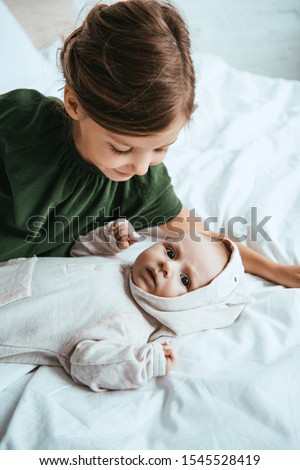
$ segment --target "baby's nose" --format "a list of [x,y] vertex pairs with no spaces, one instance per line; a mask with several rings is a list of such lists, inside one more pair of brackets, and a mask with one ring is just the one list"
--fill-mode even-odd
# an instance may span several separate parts
[[164,276],[164,277],[169,278],[172,276],[173,267],[170,261],[164,260],[163,262],[162,260],[161,266]]

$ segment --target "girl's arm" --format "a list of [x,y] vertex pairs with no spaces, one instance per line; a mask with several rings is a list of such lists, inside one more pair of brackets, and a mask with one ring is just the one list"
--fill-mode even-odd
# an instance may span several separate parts
[[[264,256],[260,254],[240,243],[236,243],[240,251],[245,270],[247,272],[264,278],[274,283],[289,287],[300,288],[300,266],[281,265],[268,259]],[[183,232],[194,231],[199,233],[204,232],[213,235],[217,235],[217,234],[204,229],[204,223],[195,220],[195,216],[184,206],[178,216],[173,219],[166,224],[160,226],[160,228],[164,230],[168,236],[176,237]]]

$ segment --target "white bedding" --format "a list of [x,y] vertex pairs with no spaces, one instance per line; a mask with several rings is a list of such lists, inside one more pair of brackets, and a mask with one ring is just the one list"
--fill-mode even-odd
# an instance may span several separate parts
[[[229,328],[193,334],[176,339],[180,359],[174,371],[166,376],[150,382],[145,389],[131,391],[94,393],[73,383],[62,369],[10,364],[0,364],[0,449],[300,449],[300,289],[284,289],[248,274],[251,291],[256,301],[247,307],[239,319]],[[199,78],[197,96],[199,106],[190,125],[182,134],[166,159],[177,193],[187,205],[203,217],[218,216],[218,226],[223,227],[234,216],[244,217],[248,222],[252,207],[257,207],[259,221],[265,216],[272,216],[264,227],[273,242],[268,242],[259,236],[257,242],[247,239],[246,244],[278,261],[291,264],[300,263],[299,235],[300,231],[300,86],[299,82],[265,78],[234,70],[214,56],[195,57]],[[0,69],[8,71],[0,76],[0,93],[15,87],[34,87],[48,94],[58,95],[58,76],[31,44],[20,27],[0,1]],[[23,55],[18,54],[19,66],[17,72],[12,65],[18,37],[22,40]],[[237,224],[237,234],[251,234],[249,225]],[[136,246],[126,255],[134,257],[140,246]],[[29,53],[33,58],[29,68],[27,59]],[[45,83],[44,73],[52,69]],[[9,45],[11,36],[17,40]],[[10,46],[10,55],[5,51]]]

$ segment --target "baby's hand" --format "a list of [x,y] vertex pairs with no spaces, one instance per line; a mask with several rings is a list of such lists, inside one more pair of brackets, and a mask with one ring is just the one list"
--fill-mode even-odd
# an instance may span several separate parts
[[137,232],[135,232],[133,227],[128,220],[124,218],[120,218],[115,221],[112,225],[111,230],[114,237],[117,242],[118,247],[121,249],[126,249],[130,246],[135,243],[139,240],[140,236]]
[[176,362],[178,358],[178,354],[176,349],[173,343],[167,341],[161,344],[161,346],[162,346],[166,361],[166,368],[167,372],[169,372],[174,368],[175,362]]

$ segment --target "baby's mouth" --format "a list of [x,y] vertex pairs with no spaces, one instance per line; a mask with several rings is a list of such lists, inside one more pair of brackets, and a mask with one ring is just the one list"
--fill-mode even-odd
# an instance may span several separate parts
[[150,268],[146,268],[146,270],[154,285],[155,288],[156,286],[156,279],[154,273]]

